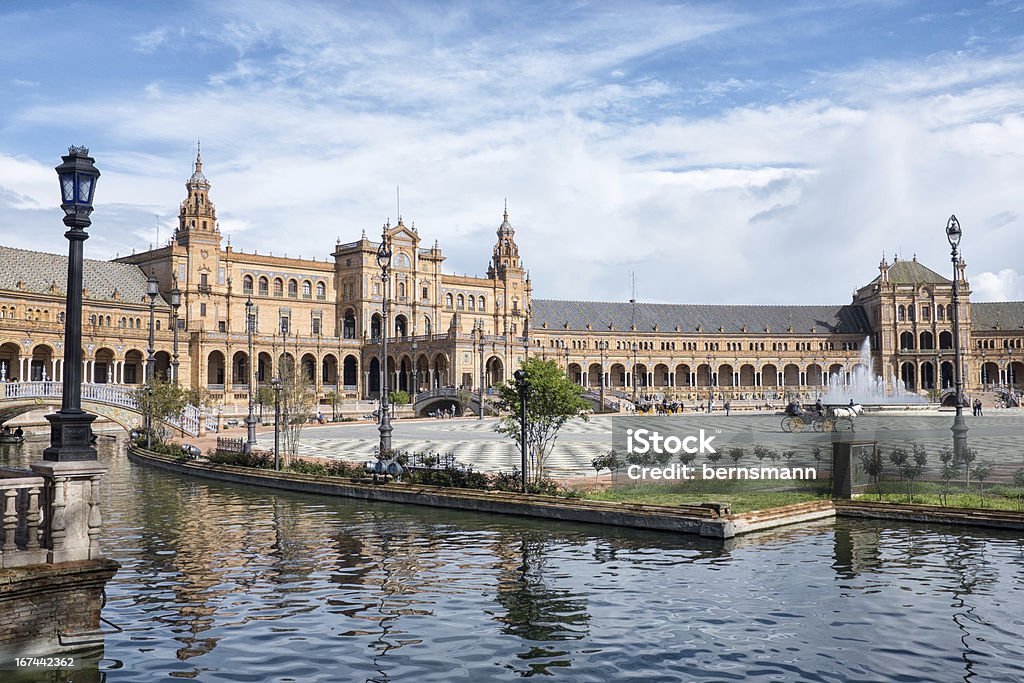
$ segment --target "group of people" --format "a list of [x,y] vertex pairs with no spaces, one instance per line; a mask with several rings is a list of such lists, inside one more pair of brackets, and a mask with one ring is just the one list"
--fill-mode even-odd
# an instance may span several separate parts
[[2,428],[2,435],[8,437],[12,436],[17,438],[21,438],[25,435],[23,429],[19,426],[12,431],[10,427],[5,424]]
[[972,404],[973,416],[983,416],[983,405],[981,399],[975,398]]

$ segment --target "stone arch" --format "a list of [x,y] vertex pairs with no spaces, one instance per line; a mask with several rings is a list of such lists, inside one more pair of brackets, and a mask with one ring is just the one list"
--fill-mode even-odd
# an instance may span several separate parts
[[566,370],[568,378],[574,383],[582,386],[583,380],[583,374],[581,365],[577,362],[573,361],[567,365]]
[[[145,363],[146,355],[140,350],[132,349],[125,352],[122,368],[122,382],[125,384],[142,384],[145,379]],[[101,363],[98,359],[94,367],[94,372],[97,376],[101,371]],[[97,350],[97,358],[99,359],[104,349]],[[110,362],[113,362],[113,351],[110,351]]]
[[696,387],[709,387],[713,385],[713,379],[711,366],[707,363],[703,363],[698,366],[696,372]]
[[659,363],[654,366],[654,381],[653,383],[655,387],[665,387],[670,386],[670,374],[667,364]]
[[954,386],[954,364],[949,361],[943,361],[940,365],[940,383],[943,390],[951,388]]
[[20,373],[21,351],[21,346],[13,342],[5,342],[0,347],[0,376],[5,380],[21,379]]
[[980,379],[983,385],[1000,384],[1000,377],[999,366],[993,360],[982,363]]
[[300,377],[302,381],[311,384],[315,384],[317,376],[317,361],[315,356],[310,353],[306,353],[301,356],[300,365]]
[[784,366],[783,373],[783,385],[789,387],[800,386],[800,374],[799,367],[795,364],[789,363]]
[[371,318],[370,333],[370,338],[375,340],[381,338],[382,316],[378,313],[374,313]]
[[824,372],[822,367],[816,363],[812,363],[807,366],[805,373],[805,378],[807,386],[820,386],[824,384]]
[[945,350],[953,349],[952,333],[947,330],[939,333],[939,348]]
[[381,385],[380,380],[380,361],[377,356],[373,356],[370,360],[369,365],[369,370],[367,384],[367,395],[380,396],[380,389]]
[[219,350],[213,350],[208,354],[207,361],[207,382],[208,388],[223,389],[226,377],[225,362],[225,358],[224,353]]
[[767,387],[778,387],[778,369],[776,365],[770,363],[762,366],[761,371],[761,385]]
[[675,371],[675,382],[676,386],[690,386],[691,376],[691,367],[687,364],[677,364]]
[[247,386],[249,381],[249,360],[247,351],[238,350],[232,355],[231,369],[231,374],[232,384]]
[[423,320],[423,328],[420,334],[428,336],[428,337],[432,335],[432,328],[431,319],[429,315],[424,315]]
[[294,278],[290,278],[287,283],[288,291],[288,298],[298,298],[298,281]]
[[278,297],[284,297],[284,282],[282,278],[278,277],[273,279],[273,296]]
[[913,363],[909,362],[905,362],[901,364],[900,377],[906,389],[912,391],[916,391],[917,387],[917,380],[915,367]]
[[358,385],[359,362],[356,356],[352,354],[347,354],[344,359],[342,366],[342,380],[343,386],[346,391],[355,391]]
[[172,360],[170,352],[161,350],[154,353],[154,371],[156,376],[164,381],[171,381],[171,364]]
[[450,367],[449,360],[446,354],[442,353],[435,355],[431,364],[432,368],[434,382],[434,386],[439,387],[451,386],[452,382],[450,375]]
[[431,382],[430,363],[429,359],[426,355],[421,353],[416,359],[415,364],[415,377],[413,385],[413,389],[415,393],[428,389],[433,388]]
[[747,387],[752,387],[756,385],[756,370],[752,364],[742,364],[739,371],[740,386]]
[[926,361],[921,364],[920,369],[920,385],[922,390],[930,390],[935,388],[935,368],[932,362]]
[[905,331],[900,334],[899,341],[900,350],[914,350],[915,346],[915,341],[914,334],[909,331]]
[[[99,347],[95,352],[91,364],[87,363],[86,372],[83,373],[83,381],[96,383],[136,383],[141,382],[143,356],[138,350],[133,357],[134,362],[129,373],[125,375],[125,368],[118,369],[118,365],[115,360],[115,353],[110,347]],[[83,359],[88,357],[83,353]]]
[[54,366],[55,352],[53,348],[46,344],[38,344],[32,349],[28,380],[35,381],[54,380]]
[[246,274],[243,278],[242,286],[242,290],[244,294],[252,294],[254,286],[254,280],[252,275]]
[[357,322],[354,309],[350,308],[343,313],[342,333],[342,337],[346,339],[356,339]]
[[273,370],[273,360],[271,354],[267,352],[259,352],[257,355],[257,384],[267,384],[274,375]]
[[734,370],[732,364],[723,364],[719,366],[717,375],[718,383],[717,381],[718,386],[730,387],[734,386]]
[[591,387],[600,387],[602,379],[601,377],[602,373],[602,366],[598,363],[591,363],[588,368],[587,373],[587,384]]
[[935,348],[934,343],[934,336],[931,332],[926,330],[921,332],[919,336],[919,348],[923,350],[930,350]]
[[261,296],[269,296],[269,281],[267,277],[261,276],[258,281],[258,294]]
[[394,326],[395,330],[395,336],[398,338],[403,338],[408,336],[409,329],[407,317],[403,314],[399,314],[395,318]]
[[338,379],[338,361],[336,356],[332,353],[326,353],[321,360],[321,382],[325,385],[335,385],[339,384]]
[[613,387],[619,387],[619,388],[628,386],[628,376],[625,367],[622,363],[615,363],[611,365],[609,372],[609,385]]

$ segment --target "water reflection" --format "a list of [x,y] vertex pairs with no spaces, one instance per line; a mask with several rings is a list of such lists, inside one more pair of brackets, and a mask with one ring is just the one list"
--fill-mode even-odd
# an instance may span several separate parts
[[[101,441],[102,457],[111,469],[104,483],[105,550],[124,566],[110,586],[104,616],[126,630],[108,636],[104,661],[95,667],[108,679],[130,681],[169,676],[204,680],[398,681],[509,680],[538,675],[566,681],[589,680],[1024,680],[1024,649],[1015,634],[1022,630],[1024,558],[1021,541],[1008,534],[843,521],[765,532],[726,543],[661,534],[326,499],[188,479],[129,464],[118,450]],[[16,464],[32,457],[4,450],[3,460]]]

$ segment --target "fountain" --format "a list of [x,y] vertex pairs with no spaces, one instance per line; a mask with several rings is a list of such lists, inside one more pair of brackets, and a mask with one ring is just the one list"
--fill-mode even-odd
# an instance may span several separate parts
[[832,405],[847,404],[852,399],[854,403],[866,405],[920,405],[928,403],[926,398],[907,389],[902,381],[894,376],[888,383],[884,378],[874,374],[870,338],[866,338],[861,346],[860,359],[851,372],[849,382],[839,373],[833,373],[828,377],[826,390],[822,398],[823,403]]

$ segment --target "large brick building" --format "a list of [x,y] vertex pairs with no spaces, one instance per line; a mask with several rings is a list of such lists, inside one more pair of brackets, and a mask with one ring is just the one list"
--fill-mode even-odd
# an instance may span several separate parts
[[[752,306],[583,302],[535,299],[506,210],[484,276],[470,277],[444,273],[444,256],[437,242],[425,248],[416,229],[401,221],[385,227],[394,249],[387,336],[389,385],[414,393],[442,386],[478,387],[482,373],[488,386],[505,380],[528,352],[557,360],[578,383],[596,391],[603,375],[610,394],[657,393],[696,401],[713,392],[723,396],[759,398],[791,391],[814,396],[832,375],[844,380],[862,360],[862,345],[868,340],[874,373],[900,378],[910,390],[936,395],[952,386],[951,281],[914,260],[881,261],[876,278],[856,291],[850,303],[831,306]],[[356,399],[378,395],[382,300],[385,292],[376,260],[377,235],[338,245],[324,260],[291,258],[236,249],[223,241],[201,158],[197,157],[173,239],[165,246],[108,262],[86,260],[84,345],[86,381],[130,384],[144,381],[149,319],[146,278],[153,273],[160,283],[155,320],[156,373],[167,376],[174,352],[169,292],[177,286],[182,302],[177,321],[179,341],[179,382],[207,389],[229,411],[246,405],[250,372],[245,302],[254,304],[254,381],[264,385],[278,372],[283,358],[298,365],[323,397],[332,392]],[[65,256],[0,247],[0,380],[60,379]],[[1021,384],[1024,379],[1024,302],[971,304],[965,266],[960,262],[961,334],[967,392]]]

